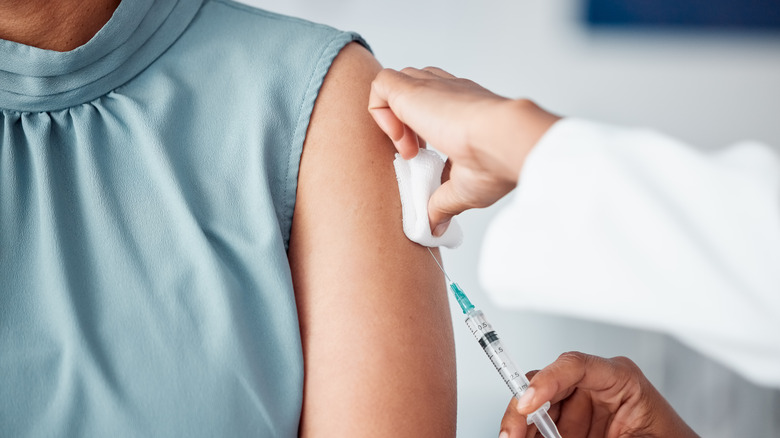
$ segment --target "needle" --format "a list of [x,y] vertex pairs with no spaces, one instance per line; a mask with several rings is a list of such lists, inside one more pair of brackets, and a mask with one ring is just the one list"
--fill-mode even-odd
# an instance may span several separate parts
[[437,265],[444,274],[448,282],[452,283],[452,281],[444,269],[435,256],[430,247],[427,248]]

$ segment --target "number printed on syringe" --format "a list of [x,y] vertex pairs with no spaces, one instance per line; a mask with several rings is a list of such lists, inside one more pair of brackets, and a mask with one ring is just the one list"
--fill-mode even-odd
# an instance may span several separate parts
[[[483,312],[475,308],[461,288],[451,280],[429,247],[428,249],[432,257],[444,274],[456,300],[466,318],[465,322],[472,334],[478,342],[514,396],[519,397],[527,390],[529,382],[512,361],[506,352],[497,334],[492,328],[491,324],[487,322]],[[549,402],[527,417],[528,424],[534,423],[537,427],[539,432],[546,438],[561,438],[554,423],[547,412],[550,405]]]

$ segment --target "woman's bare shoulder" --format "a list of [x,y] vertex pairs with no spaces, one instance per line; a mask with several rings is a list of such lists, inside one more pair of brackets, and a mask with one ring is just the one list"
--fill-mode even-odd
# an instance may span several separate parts
[[[357,44],[349,44],[339,54],[326,77],[312,115],[302,155],[289,254],[299,315],[304,357],[304,400],[300,436],[365,436],[370,430],[371,436],[455,436],[456,382],[451,320],[444,282],[427,250],[405,238],[402,229],[400,200],[392,163],[395,148],[374,123],[367,110],[370,85],[381,66],[366,49]],[[419,366],[421,357],[437,362],[437,367]]]

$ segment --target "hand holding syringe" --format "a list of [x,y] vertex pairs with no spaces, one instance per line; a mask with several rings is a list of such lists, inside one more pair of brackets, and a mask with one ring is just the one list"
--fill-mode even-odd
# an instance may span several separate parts
[[[515,398],[519,399],[528,387],[529,382],[521,371],[512,361],[498,336],[486,318],[481,310],[476,309],[460,287],[450,279],[429,247],[429,251],[446,278],[449,286],[453,293],[466,318],[465,322],[497,370]],[[546,438],[561,438],[557,428],[547,412],[550,404],[549,402],[531,414],[527,416],[528,424],[534,423],[541,434]]]

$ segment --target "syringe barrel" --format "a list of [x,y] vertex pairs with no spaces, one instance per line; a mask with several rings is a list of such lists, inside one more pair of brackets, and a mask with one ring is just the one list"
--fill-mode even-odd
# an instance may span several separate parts
[[516,366],[507,353],[501,341],[491,325],[485,317],[482,311],[474,309],[467,313],[466,323],[473,334],[514,396],[519,398],[525,391],[528,387],[529,382],[522,371]]

